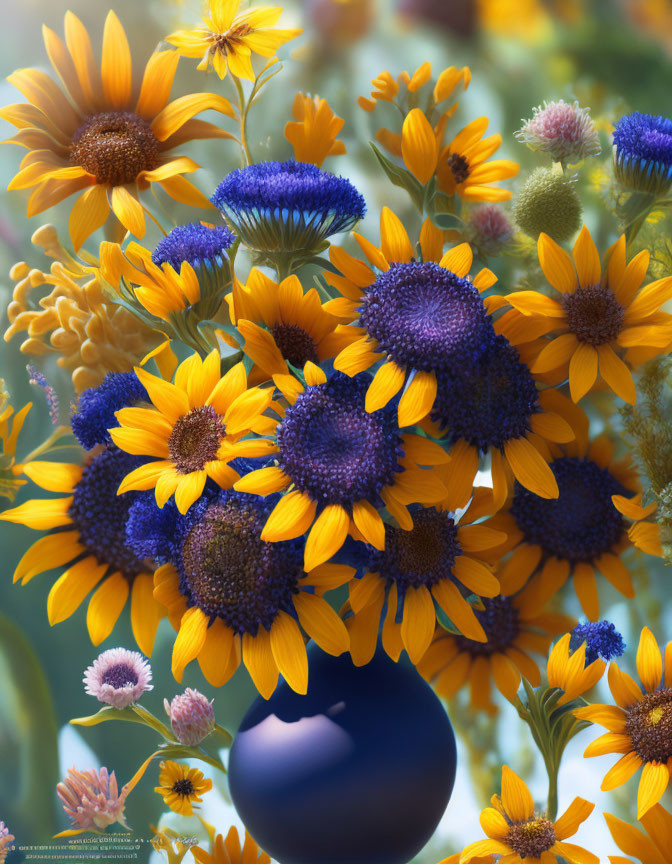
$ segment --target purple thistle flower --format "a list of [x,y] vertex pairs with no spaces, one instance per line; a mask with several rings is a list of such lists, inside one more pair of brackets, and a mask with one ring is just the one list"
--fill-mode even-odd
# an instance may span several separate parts
[[121,648],[114,648],[103,652],[85,672],[84,679],[87,693],[95,697],[101,702],[120,709],[136,703],[145,691],[152,689],[151,680],[152,674],[149,664],[140,653]]
[[58,396],[54,388],[49,385],[43,373],[36,369],[31,363],[26,366],[29,376],[29,383],[40,387],[44,390],[51,421],[54,426],[59,424],[60,406]]
[[465,238],[481,253],[488,256],[498,255],[506,244],[513,238],[514,229],[505,212],[495,204],[487,203],[473,209],[469,214],[465,231]]
[[597,130],[587,108],[581,108],[577,100],[572,104],[561,100],[547,103],[542,107],[533,108],[533,117],[524,123],[523,127],[516,133],[516,137],[534,151],[548,152],[554,161],[576,163],[589,156],[598,155],[601,149]]
[[0,820],[0,864],[4,863],[8,854],[12,849],[14,840],[16,839],[14,835],[10,834],[8,829],[4,822]]
[[126,786],[119,792],[114,771],[110,774],[107,769],[80,771],[73,767],[69,770],[65,780],[57,785],[57,792],[65,811],[71,819],[73,828],[98,832],[103,831],[112,824],[117,823],[128,829],[124,815],[125,802],[129,791]]
[[212,701],[208,701],[204,695],[195,689],[187,688],[183,694],[175,696],[171,702],[164,698],[164,707],[170,719],[172,730],[179,741],[183,744],[189,746],[196,746],[212,732],[215,726],[215,718]]

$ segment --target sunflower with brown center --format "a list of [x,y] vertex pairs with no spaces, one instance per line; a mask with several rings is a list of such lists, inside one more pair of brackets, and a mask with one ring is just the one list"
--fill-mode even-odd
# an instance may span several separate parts
[[599,864],[598,857],[579,846],[564,841],[572,836],[593,811],[595,805],[579,797],[575,798],[563,815],[555,820],[550,819],[546,813],[536,813],[533,799],[527,786],[521,778],[507,766],[502,766],[502,796],[494,795],[491,800],[492,806],[483,810],[480,817],[481,825],[488,838],[469,845],[462,852],[459,858],[460,864],[467,864],[489,855],[499,855],[509,864],[516,864],[527,859],[545,864],[554,864],[559,858],[575,864]]
[[[127,407],[115,413],[120,427],[110,429],[110,437],[119,448],[135,455],[154,457],[151,461],[129,473],[119,485],[119,494],[132,490],[154,490],[157,504],[161,509],[173,494],[179,511],[184,514],[201,494],[209,477],[223,488],[230,488],[240,476],[227,464],[234,456],[231,446],[255,428],[265,431],[266,427],[261,416],[272,401],[272,389],[248,388],[244,366],[239,362],[221,377],[219,352],[216,348],[203,361],[196,352],[178,366],[172,383],[136,367],[135,373],[148,392],[152,407]],[[269,445],[262,441],[248,445],[247,456],[261,456],[269,452]]]
[[672,277],[662,278],[641,287],[648,269],[650,257],[648,250],[643,250],[627,262],[625,237],[621,236],[608,252],[606,270],[602,272],[599,253],[588,230],[584,225],[575,243],[570,257],[555,241],[542,232],[538,240],[539,262],[548,282],[560,295],[559,299],[534,291],[518,291],[489,301],[489,310],[508,304],[518,311],[517,343],[531,342],[546,333],[550,338],[539,342],[541,349],[531,365],[533,374],[557,373],[561,379],[568,378],[571,397],[576,403],[593,388],[599,375],[614,393],[630,404],[636,402],[636,391],[631,372],[632,366],[665,352],[672,339],[672,315],[660,310],[672,296]]
[[[322,596],[325,591],[347,583],[354,574],[354,568],[338,564],[324,564],[307,573],[302,568],[303,541],[298,539],[269,543],[262,539],[262,529],[279,496],[261,497],[228,490],[208,491],[186,514],[157,528],[156,535],[170,562],[156,571],[154,597],[167,608],[169,620],[177,632],[172,655],[172,672],[179,682],[187,665],[196,658],[206,679],[214,686],[223,686],[242,662],[262,696],[268,699],[276,687],[279,672],[295,692],[306,694],[308,683],[308,663],[303,633],[327,653],[338,656],[349,648],[348,632],[341,618]],[[151,502],[142,502],[134,509],[135,523],[128,533],[148,535],[145,526],[153,522],[151,511],[157,512]]]
[[275,374],[289,375],[291,367],[302,369],[307,362],[318,364],[332,358],[360,336],[356,331],[339,323],[339,319],[326,310],[314,288],[305,293],[297,276],[291,275],[278,284],[254,267],[244,285],[235,280],[231,293],[226,296],[230,319],[244,340],[242,351],[255,363],[249,376],[253,384],[268,380]]
[[589,705],[574,712],[576,717],[605,727],[609,731],[590,744],[583,755],[587,757],[616,753],[622,757],[605,775],[601,787],[603,791],[610,791],[624,784],[642,767],[638,790],[637,815],[638,820],[660,801],[669,784],[672,761],[672,665],[669,661],[672,650],[672,643],[668,643],[665,650],[666,662],[664,667],[661,651],[653,634],[648,627],[644,627],[641,633],[636,659],[637,670],[644,690],[613,661],[610,665],[608,675],[609,686],[616,705]]
[[221,80],[229,71],[235,77],[251,80],[255,78],[252,62],[252,52],[264,58],[272,58],[279,47],[301,34],[301,28],[279,29],[274,27],[283,12],[282,7],[263,7],[238,11],[242,0],[208,0],[206,13],[202,19],[204,26],[188,30],[179,30],[166,37],[166,41],[175,46],[179,55],[200,60],[197,69],[206,71],[211,65]]
[[210,207],[208,200],[183,176],[200,168],[192,159],[170,153],[174,147],[197,138],[231,138],[230,134],[212,124],[191,118],[209,108],[234,118],[234,110],[226,98],[212,93],[190,94],[168,102],[180,54],[172,51],[155,52],[149,59],[139,88],[133,83],[131,55],[124,29],[113,11],[109,12],[105,24],[100,68],[95,64],[89,36],[82,22],[71,11],[65,14],[65,44],[50,28],[43,28],[47,53],[66,90],[62,90],[47,74],[35,69],[20,69],[7,78],[30,102],[3,107],[0,115],[20,130],[11,140],[29,150],[21,163],[21,169],[9,185],[8,189],[34,189],[28,201],[27,213],[29,217],[48,209],[73,193],[84,190],[74,204],[68,227],[76,251],[89,235],[105,223],[111,209],[124,228],[140,238],[145,234],[145,214],[138,194],[157,182],[172,198],[192,206]]

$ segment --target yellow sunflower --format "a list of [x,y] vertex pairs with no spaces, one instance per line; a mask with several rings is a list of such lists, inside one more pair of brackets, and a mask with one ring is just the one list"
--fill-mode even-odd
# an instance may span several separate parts
[[274,29],[283,11],[282,7],[262,7],[238,12],[242,0],[208,0],[208,14],[202,17],[204,27],[177,31],[166,37],[166,41],[176,47],[178,55],[200,59],[198,70],[207,70],[211,64],[221,80],[225,77],[228,69],[234,77],[251,80],[255,78],[251,60],[252,52],[270,59],[282,45],[301,34],[302,28]]
[[629,457],[614,461],[614,443],[608,436],[600,436],[588,442],[588,419],[582,413],[581,424],[576,417],[573,422],[577,440],[562,447],[553,446],[549,466],[558,485],[559,496],[550,502],[525,489],[516,488],[503,509],[492,521],[492,526],[508,534],[507,544],[499,550],[504,554],[512,549],[510,568],[519,587],[528,581],[531,594],[536,596],[539,608],[570,579],[587,619],[595,622],[599,617],[599,599],[595,571],[601,572],[614,588],[626,597],[633,598],[635,593],[628,567],[621,557],[632,543],[621,514],[613,502],[614,495],[626,502],[639,490],[639,480]]
[[333,368],[352,376],[383,361],[370,384],[366,399],[367,410],[373,412],[386,405],[402,390],[398,408],[399,426],[411,426],[426,417],[433,407],[437,392],[437,374],[450,367],[465,352],[476,353],[492,333],[480,293],[496,283],[496,275],[484,267],[471,280],[468,276],[474,258],[469,244],[464,243],[443,254],[443,233],[426,219],[420,235],[421,260],[417,260],[415,250],[401,221],[389,208],[383,207],[380,219],[380,249],[358,234],[354,235],[369,263],[362,262],[335,245],[330,248],[330,260],[343,276],[325,271],[324,278],[343,295],[324,306],[330,313],[354,322],[350,327],[357,338],[337,355]]
[[191,851],[198,864],[270,864],[270,857],[259,848],[249,833],[245,831],[244,845],[241,846],[238,829],[234,826],[229,829],[225,839],[221,833],[213,837],[210,852],[206,852],[198,846],[192,847]]
[[[387,407],[371,413],[364,408],[369,379],[365,374],[352,378],[336,373],[327,381],[324,371],[309,362],[304,368],[305,387],[292,375],[275,375],[274,380],[290,407],[274,404],[278,419],[272,420],[276,438],[267,442],[275,451],[275,464],[251,472],[233,484],[236,490],[263,496],[278,492],[285,492],[265,523],[262,539],[272,542],[299,537],[307,533],[303,567],[308,571],[331,559],[343,545],[349,533],[355,529],[375,548],[383,550],[385,543],[385,525],[381,513],[385,508],[400,525],[413,525],[407,505],[414,503],[431,504],[443,501],[447,491],[432,469],[423,469],[417,465],[434,465],[447,459],[444,449],[416,434],[402,434],[397,426],[395,409]],[[231,446],[235,455],[247,455],[245,441]]]
[[[265,430],[261,415],[271,403],[272,389],[247,388],[247,376],[242,363],[237,364],[221,377],[219,352],[216,348],[203,361],[196,352],[178,366],[172,383],[135,366],[135,373],[148,392],[153,407],[128,407],[115,413],[120,426],[110,430],[111,438],[119,448],[135,455],[153,457],[151,461],[130,472],[119,485],[119,494],[132,490],[154,490],[157,504],[161,509],[173,494],[179,511],[184,514],[202,493],[208,477],[224,488],[230,488],[239,476],[227,463],[232,457],[231,445],[251,431],[260,422]],[[257,444],[257,453],[248,455],[263,455],[265,446]]]
[[458,195],[463,201],[499,202],[511,199],[511,191],[490,184],[516,176],[521,168],[518,163],[505,159],[499,159],[488,161],[502,143],[501,135],[497,134],[483,138],[489,122],[488,117],[480,117],[469,123],[439,152],[437,170],[437,180],[439,189],[447,195]]
[[668,864],[670,851],[672,847],[672,815],[661,804],[656,804],[641,817],[640,821],[646,833],[609,813],[604,813],[605,820],[613,839],[620,849],[630,857],[609,856],[609,864],[632,864],[631,858],[636,858],[643,864]]
[[289,364],[301,370],[307,362],[320,363],[333,357],[359,336],[353,329],[342,325],[337,318],[327,312],[314,288],[305,293],[298,278],[293,274],[278,284],[254,267],[245,285],[236,281],[231,293],[226,296],[230,318],[244,340],[243,351],[255,363],[249,378],[254,384],[267,380],[276,374],[290,374]]
[[[383,649],[396,661],[404,648],[413,664],[418,664],[430,645],[437,623],[436,604],[464,635],[479,643],[485,643],[488,637],[478,616],[463,595],[472,593],[480,597],[492,598],[499,594],[499,583],[488,564],[479,559],[479,553],[501,544],[506,537],[502,532],[489,528],[487,524],[472,524],[486,515],[491,497],[487,490],[478,490],[469,508],[459,519],[452,513],[435,508],[412,508],[412,521],[401,527],[385,524],[385,548],[381,551],[367,545],[364,555],[365,575],[349,583],[349,605],[354,615],[347,620],[350,636],[353,661],[357,666],[369,663],[375,651],[383,608],[387,600],[387,610],[382,635]],[[353,535],[360,540],[365,539],[356,530]]]
[[165,803],[172,811],[184,816],[194,816],[194,804],[200,804],[205,793],[211,790],[213,785],[212,780],[204,777],[203,772],[187,765],[167,760],[160,763],[159,786],[155,787],[155,792],[161,795]]
[[586,665],[586,642],[582,643],[576,650],[570,651],[572,633],[566,633],[553,647],[549,655],[547,663],[547,678],[550,687],[560,689],[564,691],[557,703],[559,706],[569,703],[593,688],[601,679],[606,668],[605,662],[599,657],[590,663]]
[[104,241],[100,246],[100,275],[118,291],[123,277],[133,285],[133,293],[138,301],[150,314],[167,322],[171,320],[171,315],[197,303],[201,298],[201,291],[198,279],[192,266],[187,261],[183,262],[178,273],[168,262],[158,267],[152,260],[151,252],[133,241],[122,251],[120,244]]
[[648,627],[644,627],[641,633],[636,659],[637,670],[644,690],[613,661],[610,665],[608,675],[609,688],[616,705],[597,704],[577,709],[574,713],[577,718],[605,727],[608,731],[589,745],[584,753],[585,758],[612,753],[620,754],[620,758],[604,777],[601,787],[602,791],[610,791],[624,784],[641,768],[637,804],[637,818],[641,819],[662,797],[668,786],[672,761],[672,643],[667,643],[665,650],[665,665],[655,637]]
[[28,201],[28,217],[42,212],[77,191],[84,190],[73,206],[68,227],[76,251],[89,235],[105,223],[111,209],[124,228],[140,238],[145,234],[145,214],[138,194],[156,182],[174,199],[196,207],[210,207],[209,200],[181,175],[197,170],[199,166],[189,158],[168,153],[175,147],[193,139],[232,137],[214,125],[191,118],[209,108],[233,117],[234,110],[226,98],[210,93],[186,95],[167,103],[180,55],[171,51],[153,53],[147,64],[139,90],[133,85],[131,56],[125,32],[114,12],[109,12],[105,23],[100,70],[95,63],[88,33],[79,19],[71,11],[65,14],[65,44],[49,27],[43,29],[47,53],[67,92],[62,91],[47,74],[35,69],[20,69],[7,78],[31,103],[10,105],[0,110],[0,116],[21,130],[10,140],[29,149],[8,189],[34,189]]
[[480,641],[447,632],[443,627],[437,626],[432,643],[418,666],[418,671],[429,681],[433,681],[437,693],[448,700],[469,681],[471,708],[493,714],[498,710],[491,698],[492,681],[506,699],[514,700],[523,676],[534,688],[540,685],[540,669],[529,652],[545,655],[553,639],[560,633],[574,626],[576,622],[568,616],[540,610],[535,603],[531,604],[529,591],[509,592],[506,587],[508,573],[505,568],[499,574],[502,578],[501,596],[483,599],[483,610],[475,613],[486,638]]
[[34,461],[22,466],[23,473],[41,488],[51,492],[63,493],[68,497],[29,500],[0,514],[0,519],[48,533],[29,548],[16,567],[13,581],[25,585],[36,576],[48,570],[66,568],[52,585],[47,602],[48,619],[52,626],[69,618],[93,591],[87,610],[86,623],[92,643],[97,646],[110,635],[130,595],[131,624],[137,644],[145,655],[150,656],[162,610],[153,597],[153,571],[126,544],[125,529],[129,508],[135,496],[117,496],[118,484],[139,460],[114,448],[106,448],[89,460],[84,467],[76,464]]
[[536,813],[533,797],[524,781],[507,766],[502,766],[502,796],[494,795],[491,802],[493,806],[482,811],[480,819],[482,827],[488,838],[469,845],[462,852],[459,859],[460,864],[467,864],[487,855],[498,855],[511,864],[527,859],[552,864],[558,861],[558,857],[574,864],[599,864],[599,858],[581,847],[564,841],[576,833],[580,826],[590,815],[594,808],[593,804],[579,797],[575,798],[563,815],[554,821],[546,813]]
[[354,568],[326,563],[306,574],[301,565],[301,548],[298,542],[268,544],[260,538],[271,504],[260,498],[227,492],[207,503],[196,516],[189,514],[186,525],[181,525],[175,563],[165,565],[156,570],[154,596],[166,608],[169,619],[177,634],[172,653],[172,673],[179,682],[187,665],[196,658],[206,679],[214,686],[223,686],[243,662],[260,694],[267,699],[273,694],[280,673],[295,692],[306,694],[308,682],[308,664],[303,632],[327,653],[337,656],[349,649],[349,637],[343,621],[323,597],[325,591],[347,583],[354,575]]
[[661,311],[661,307],[672,297],[672,277],[665,277],[641,287],[649,266],[650,254],[644,249],[627,263],[625,237],[621,236],[609,251],[607,266],[603,274],[597,249],[588,229],[584,225],[573,247],[573,259],[547,235],[541,233],[538,240],[539,263],[548,281],[561,296],[559,300],[536,291],[514,292],[501,299],[526,317],[520,328],[520,341],[537,338],[539,322],[551,337],[543,346],[531,367],[535,374],[562,371],[568,380],[572,399],[577,402],[593,388],[599,374],[609,388],[626,402],[635,404],[636,391],[629,365],[635,365],[627,353],[633,350],[646,351],[649,358],[667,352],[672,336],[672,315]]
[[317,96],[310,96],[299,91],[294,98],[292,111],[294,120],[286,123],[284,133],[286,138],[293,147],[295,161],[313,163],[319,168],[328,156],[341,155],[347,152],[344,142],[336,139],[345,121],[336,115],[326,100]]

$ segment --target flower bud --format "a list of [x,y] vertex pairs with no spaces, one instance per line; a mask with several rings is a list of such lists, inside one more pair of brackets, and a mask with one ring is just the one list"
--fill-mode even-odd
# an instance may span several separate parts
[[516,222],[523,232],[535,239],[543,232],[557,242],[562,242],[570,238],[579,228],[581,223],[582,207],[576,188],[575,181],[548,168],[538,168],[530,175],[516,197],[513,213]]
[[505,212],[495,204],[487,203],[477,207],[470,212],[464,233],[465,239],[477,249],[479,253],[488,256],[497,256],[513,236],[514,229]]
[[598,155],[601,149],[597,130],[593,121],[589,114],[589,109],[581,108],[577,100],[572,104],[559,100],[533,109],[533,117],[524,123],[523,127],[516,133],[516,137],[534,151],[547,152],[555,162],[576,163],[591,155]]
[[187,688],[183,694],[175,696],[171,703],[164,699],[164,707],[170,719],[172,729],[179,742],[187,746],[196,746],[212,732],[215,726],[215,717],[212,702],[197,690]]

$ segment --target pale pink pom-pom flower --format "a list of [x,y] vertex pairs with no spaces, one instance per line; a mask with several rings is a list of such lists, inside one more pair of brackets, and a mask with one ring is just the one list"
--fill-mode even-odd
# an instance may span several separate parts
[[215,726],[215,718],[212,701],[208,701],[204,695],[195,689],[187,688],[183,694],[175,696],[170,703],[164,698],[164,707],[170,719],[172,730],[179,741],[188,746],[194,746],[198,744],[212,732]]
[[121,648],[115,648],[104,651],[84,673],[85,691],[96,698],[101,702],[121,709],[137,702],[145,691],[152,689],[150,682],[152,676],[150,666],[140,653]]
[[533,118],[524,122],[523,127],[515,134],[518,139],[535,151],[548,152],[554,161],[576,163],[589,156],[598,155],[601,149],[597,130],[587,108],[581,108],[577,100],[572,104],[558,100],[533,109]]

